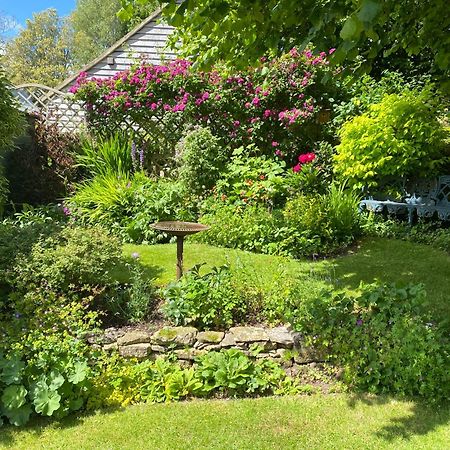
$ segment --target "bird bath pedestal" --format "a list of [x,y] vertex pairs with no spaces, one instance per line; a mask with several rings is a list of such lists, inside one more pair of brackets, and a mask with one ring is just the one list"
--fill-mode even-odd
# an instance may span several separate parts
[[194,234],[203,231],[208,230],[209,226],[198,223],[174,221],[167,221],[163,222],[158,222],[151,225],[151,227],[159,231],[163,231],[169,234],[177,237],[177,280],[180,279],[183,274],[183,253],[184,237],[187,235]]

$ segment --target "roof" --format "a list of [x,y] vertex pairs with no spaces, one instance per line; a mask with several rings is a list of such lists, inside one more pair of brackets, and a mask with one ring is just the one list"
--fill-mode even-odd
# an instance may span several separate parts
[[127,34],[120,39],[95,59],[80,69],[74,74],[66,79],[59,85],[54,89],[61,90],[68,86],[68,85],[76,80],[80,72],[85,72],[92,68],[97,64],[110,55],[119,48],[149,23],[154,20],[161,15],[161,7],[155,11],[151,15],[144,20]]

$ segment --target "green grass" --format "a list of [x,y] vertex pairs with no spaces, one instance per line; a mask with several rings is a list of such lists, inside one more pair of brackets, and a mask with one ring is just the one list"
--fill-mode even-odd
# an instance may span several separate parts
[[[185,268],[189,268],[196,264],[206,262],[205,271],[209,267],[229,262],[232,267],[241,267],[252,273],[259,273],[262,282],[270,280],[281,266],[289,276],[302,277],[305,281],[305,291],[316,291],[329,280],[349,290],[357,289],[361,281],[369,283],[378,280],[382,282],[409,283],[423,283],[427,291],[430,309],[436,318],[443,320],[450,317],[450,255],[429,246],[403,241],[378,238],[369,238],[364,240],[352,254],[320,261],[302,260],[298,261],[286,258],[255,254],[237,250],[212,247],[208,245],[185,243]],[[126,245],[124,249],[126,256],[138,251],[141,260],[158,284],[165,284],[175,279],[176,246],[171,244],[150,246],[140,245]]]
[[0,429],[0,446],[15,449],[187,449],[349,449],[442,449],[447,448],[450,441],[450,407],[428,407],[422,404],[379,397],[357,397],[341,394],[324,396],[269,398],[238,400],[195,401],[167,404],[139,405],[112,412],[103,412],[96,415],[67,418],[59,423],[48,424],[44,421],[40,421],[20,431],[11,427]]

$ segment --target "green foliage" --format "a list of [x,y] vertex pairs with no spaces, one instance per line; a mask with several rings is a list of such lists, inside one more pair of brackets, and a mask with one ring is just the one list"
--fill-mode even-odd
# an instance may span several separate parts
[[166,302],[162,308],[164,315],[176,325],[192,325],[202,329],[225,329],[243,318],[246,308],[233,282],[231,271],[228,266],[213,267],[210,272],[203,275],[199,272],[201,265],[197,265],[187,273],[177,282],[170,284],[163,292],[163,296]]
[[215,195],[222,201],[230,204],[241,205],[260,203],[273,206],[282,202],[283,197],[285,197],[288,189],[285,170],[286,164],[283,160],[277,160],[263,156],[248,156],[258,151],[255,146],[250,146],[246,147],[241,147],[235,150],[231,162],[227,165],[226,170],[222,175],[215,188]]
[[112,174],[97,177],[78,186],[77,190],[74,195],[69,199],[73,215],[83,223],[91,225],[99,225],[106,229],[126,242],[145,242],[154,243],[166,237],[158,233],[148,225],[154,222],[165,220],[192,220],[193,216],[189,207],[190,203],[187,199],[182,185],[178,182],[162,179],[157,182],[139,172],[134,175],[116,176]]
[[203,194],[212,188],[222,172],[227,159],[227,152],[221,144],[219,139],[212,134],[209,128],[197,127],[187,133],[177,145],[179,172],[180,179],[190,192],[194,194]]
[[99,176],[105,177],[109,175],[122,176],[126,176],[133,171],[133,164],[131,146],[129,139],[124,133],[115,133],[114,135],[104,138],[101,137],[97,139],[87,138],[83,141],[75,158],[77,166],[82,168],[86,173],[92,177]]
[[0,311],[0,323],[3,335],[0,345],[0,417],[5,416],[10,423],[18,426],[26,423],[32,413],[60,418],[73,411],[79,410],[87,400],[92,372],[88,362],[92,355],[92,351],[82,340],[84,333],[93,329],[97,323],[97,314],[85,312],[90,300],[60,295],[40,290],[19,295],[9,296],[9,308]]
[[102,229],[93,229],[87,230],[80,227],[67,227],[56,235],[47,238],[34,244],[29,254],[17,259],[11,277],[12,284],[18,289],[26,291],[32,287],[43,284],[49,289],[61,292],[67,292],[81,288],[85,285],[107,285],[112,282],[111,269],[121,264],[121,252],[119,242],[115,239],[109,236]]
[[[380,2],[376,0],[321,2],[300,3],[293,0],[274,0],[256,3],[252,0],[205,0],[180,4],[175,1],[168,2],[163,11],[166,18],[177,29],[171,44],[182,42],[182,54],[196,56],[200,65],[211,65],[220,60],[225,61],[231,66],[247,67],[249,63],[257,64],[260,57],[277,54],[289,44],[303,47],[311,41],[318,49],[327,49],[332,46],[337,47],[333,60],[338,63],[344,60],[352,63],[356,60],[361,69],[370,70],[372,61],[379,56],[398,55],[402,50],[409,55],[431,56],[444,77],[448,71],[450,50],[446,40],[447,26],[446,18],[447,6],[446,1],[420,2],[409,0]],[[147,1],[122,0],[122,16],[126,17],[131,14],[135,3],[143,4]]]
[[168,359],[160,357],[153,361],[148,360],[140,363],[121,361],[113,358],[105,362],[100,373],[93,381],[94,386],[89,401],[88,408],[92,409],[107,406],[124,406],[131,403],[144,402],[166,402],[193,397],[201,397],[219,395],[227,395],[237,397],[275,394],[279,395],[284,394],[301,392],[302,388],[296,381],[286,376],[285,372],[275,363],[265,360],[255,360],[245,355],[239,351],[234,349],[218,352],[210,352],[199,358],[196,365],[192,368],[182,369],[179,364]]
[[293,315],[292,320],[298,330],[313,338],[314,344],[323,347],[331,354],[331,358],[345,369],[344,378],[350,384],[373,393],[388,393],[412,396],[419,395],[433,401],[450,399],[450,373],[448,369],[450,360],[450,344],[446,335],[423,311],[424,290],[422,286],[412,285],[402,288],[390,285],[383,286],[362,286],[360,294],[356,296],[340,293],[328,293],[303,303]]
[[293,230],[284,225],[279,211],[275,210],[271,212],[265,207],[260,205],[251,205],[244,207],[222,204],[214,202],[200,218],[201,222],[210,226],[210,230],[195,235],[194,240],[222,247],[235,248],[262,253],[284,255],[290,255],[292,245],[295,241]]
[[442,223],[431,223],[419,222],[412,227],[408,224],[391,219],[385,219],[379,215],[369,214],[364,219],[362,225],[363,232],[370,236],[377,236],[385,238],[395,238],[428,245],[450,253],[450,229],[442,226]]
[[49,9],[34,14],[32,19],[27,19],[25,28],[12,40],[6,46],[5,55],[1,58],[10,76],[11,82],[17,85],[24,83],[39,83],[49,86],[55,86],[67,77],[72,66],[69,49],[69,30],[64,25],[62,20],[58,15],[56,9]]
[[287,226],[296,231],[295,251],[297,255],[306,255],[316,253],[326,253],[335,251],[350,244],[359,234],[358,196],[335,185],[331,185],[327,193],[320,196],[300,195],[288,202],[283,212]]
[[69,24],[71,28],[71,41],[72,56],[77,67],[81,67],[92,61],[122,37],[126,32],[125,24],[121,23],[116,15],[120,7],[120,0],[103,1],[99,0],[78,0],[76,6],[69,19]]
[[132,264],[130,268],[130,274],[129,287],[127,284],[127,298],[122,307],[124,309],[122,316],[132,323],[137,323],[142,321],[148,317],[155,307],[156,291],[152,281],[139,264]]
[[267,360],[262,360],[255,362],[238,350],[234,349],[231,349],[219,352],[210,352],[198,359],[198,363],[197,372],[202,384],[202,391],[206,394],[213,392],[223,393],[227,396],[232,396],[236,397],[240,396],[270,393],[276,393],[281,386],[282,382],[286,379],[285,373],[278,365]]
[[419,92],[415,91],[407,91],[400,95],[394,94],[384,96],[381,102],[371,106],[368,112],[352,119],[343,126],[340,132],[341,142],[338,146],[335,161],[335,171],[342,179],[346,179],[356,188],[378,184],[381,180],[391,177],[431,178],[436,175],[448,159],[448,150],[445,145],[446,131],[436,116],[437,106],[433,102],[428,91]]
[[17,109],[17,105],[9,89],[9,83],[1,66],[0,68],[0,116],[2,119],[0,122],[0,218],[3,214],[3,208],[7,198],[8,190],[8,183],[3,170],[3,152],[6,150],[10,150],[16,138],[24,131],[25,125],[25,121],[22,113]]

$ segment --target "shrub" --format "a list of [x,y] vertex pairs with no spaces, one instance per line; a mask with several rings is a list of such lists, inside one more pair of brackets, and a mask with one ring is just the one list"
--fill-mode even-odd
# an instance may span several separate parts
[[233,152],[233,158],[227,167],[225,172],[217,183],[215,191],[215,196],[222,201],[231,204],[244,206],[248,204],[260,203],[272,206],[280,204],[287,193],[287,184],[285,178],[285,162],[281,160],[277,160],[263,156],[249,156],[249,153],[256,150],[255,146],[245,147],[241,147]]
[[158,357],[155,361],[129,362],[112,358],[105,362],[101,372],[93,381],[94,386],[88,404],[89,410],[106,406],[122,406],[139,402],[165,402],[193,397],[229,396],[238,397],[274,394],[278,395],[296,393],[309,390],[307,386],[302,386],[295,380],[288,377],[282,368],[275,363],[264,359],[255,361],[238,350],[232,349],[219,352],[210,352],[198,359],[196,366],[189,368],[181,368],[179,364],[167,358]]
[[3,152],[11,148],[15,139],[25,130],[25,120],[23,114],[20,112],[12,94],[9,88],[9,83],[5,76],[3,69],[0,68],[0,117],[2,118],[0,124],[0,218],[3,213],[3,208],[7,198],[8,188],[8,184],[4,175],[2,167],[3,161]]
[[16,205],[28,204],[39,205],[57,202],[71,190],[73,183],[78,179],[78,172],[74,164],[73,153],[79,144],[79,138],[76,134],[61,132],[56,124],[48,124],[43,117],[31,118],[26,134],[22,135],[16,142],[16,147],[5,155],[5,171],[10,184],[10,191],[9,200]]
[[117,240],[107,235],[102,229],[86,229],[79,227],[67,227],[57,234],[49,237],[34,244],[29,255],[23,257],[16,260],[12,282],[15,288],[25,291],[29,290],[31,286],[38,286],[43,285],[47,288],[59,292],[69,292],[73,289],[77,290],[86,285],[92,285],[105,286],[112,282],[111,270],[122,263],[121,249]]
[[448,151],[445,147],[446,132],[437,117],[437,107],[432,101],[430,92],[426,90],[421,92],[407,91],[401,95],[393,94],[385,96],[380,103],[372,105],[368,112],[355,118],[344,124],[340,133],[341,141],[337,148],[335,171],[343,179],[347,179],[352,186],[359,188],[372,185],[376,186],[383,179],[403,177],[418,177],[429,178],[438,174],[440,169],[448,160]]
[[240,249],[262,253],[284,255],[291,255],[292,246],[295,241],[295,232],[283,224],[279,211],[275,210],[271,212],[265,207],[258,205],[242,207],[217,203],[213,201],[209,210],[200,217],[201,222],[210,226],[209,230],[194,236],[194,240],[217,246]]
[[362,286],[360,295],[352,296],[345,293],[329,293],[308,301],[303,302],[292,318],[295,328],[314,340],[314,344],[326,349],[332,359],[345,369],[344,378],[350,384],[373,393],[389,393],[412,396],[418,395],[434,401],[450,399],[450,374],[448,370],[450,351],[448,336],[433,323],[422,308],[425,293],[422,286],[409,286],[402,288],[386,285],[382,286]]
[[197,127],[187,132],[177,145],[177,158],[178,162],[180,179],[190,192],[197,195],[203,194],[214,186],[222,171],[227,160],[227,152],[217,137],[213,136],[209,128]]
[[283,212],[286,224],[291,229],[296,230],[297,236],[295,246],[297,255],[306,255],[316,253],[324,254],[335,251],[346,246],[352,242],[359,233],[358,197],[354,194],[332,184],[326,194],[320,196],[300,195],[288,202]]
[[9,297],[10,309],[0,312],[1,339],[0,344],[0,419],[0,426],[4,417],[12,424],[19,426],[27,422],[31,414],[56,417],[60,418],[83,407],[88,397],[92,372],[90,361],[94,355],[91,348],[82,340],[84,334],[97,326],[96,313],[86,312],[86,306],[90,300],[58,295],[51,292],[36,291]]
[[69,199],[69,206],[74,217],[82,223],[90,225],[99,225],[106,229],[126,242],[142,242],[155,243],[165,238],[163,234],[158,233],[148,225],[154,222],[165,220],[192,220],[194,217],[191,211],[193,208],[181,184],[170,180],[161,179],[157,182],[147,177],[140,172],[134,175],[117,177],[111,174],[96,177],[92,180],[84,183],[79,186],[74,196]]
[[122,121],[124,114],[143,129],[152,134],[161,147],[171,147],[173,142],[178,142],[185,125],[206,124],[210,127],[212,134],[220,139],[223,145],[234,149],[253,142],[264,154],[272,156],[275,150],[272,143],[278,142],[280,151],[292,158],[299,147],[319,139],[321,130],[315,118],[321,109],[328,109],[332,98],[336,98],[340,94],[335,87],[335,77],[331,76],[326,54],[314,55],[308,49],[301,53],[294,49],[287,54],[264,63],[256,68],[252,68],[230,75],[228,71],[217,67],[208,72],[202,72],[194,69],[189,61],[177,60],[158,66],[147,64],[138,65],[109,79],[101,80],[89,79],[86,72],[81,73],[72,91],[76,93],[76,98],[85,102],[88,119],[96,132],[108,131],[118,126]]
[[163,292],[165,303],[162,309],[165,316],[176,325],[185,325],[190,324],[202,329],[224,329],[240,321],[245,313],[245,306],[233,283],[231,271],[228,266],[213,267],[209,273],[200,276],[200,264],[191,269],[181,280],[169,285]]

